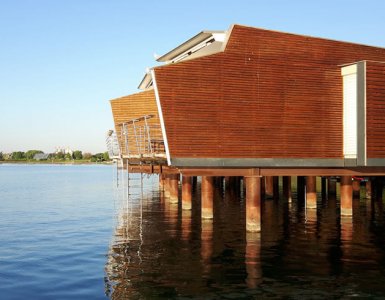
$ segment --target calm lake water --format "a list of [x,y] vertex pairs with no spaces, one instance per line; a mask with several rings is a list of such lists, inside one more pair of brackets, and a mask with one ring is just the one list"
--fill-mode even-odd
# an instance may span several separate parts
[[105,166],[0,165],[0,299],[244,299],[282,299],[385,298],[385,218],[382,200],[354,199],[354,219],[339,217],[339,199],[333,196],[323,200],[319,194],[317,210],[305,211],[302,203],[298,202],[294,192],[292,204],[282,199],[263,201],[262,232],[258,234],[246,234],[243,192],[229,189],[217,189],[214,211],[214,220],[202,222],[200,218],[199,183],[195,192],[192,211],[182,211],[180,206],[168,203],[158,191],[158,176],[127,175],[119,170],[117,179],[116,166]]

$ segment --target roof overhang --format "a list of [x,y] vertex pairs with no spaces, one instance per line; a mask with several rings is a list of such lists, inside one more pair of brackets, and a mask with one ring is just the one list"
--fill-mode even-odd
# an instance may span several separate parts
[[138,87],[138,89],[143,90],[145,90],[151,87],[153,83],[152,76],[150,71],[147,71],[143,78]]
[[214,42],[223,42],[226,35],[226,31],[202,31],[179,46],[170,51],[157,59],[158,62],[173,62],[178,61],[202,48],[206,47],[205,46]]

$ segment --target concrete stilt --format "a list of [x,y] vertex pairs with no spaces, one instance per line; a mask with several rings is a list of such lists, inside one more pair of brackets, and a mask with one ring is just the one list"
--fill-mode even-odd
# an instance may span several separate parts
[[169,198],[170,196],[170,175],[168,174],[164,174],[164,194],[166,198]]
[[372,186],[372,199],[376,201],[382,201],[383,187],[384,185],[381,177],[376,177],[374,181],[373,179]]
[[213,177],[207,176],[202,176],[201,189],[201,217],[204,219],[212,219],[213,217],[213,202],[214,192]]
[[303,205],[303,204],[305,197],[305,177],[303,176],[297,176],[297,199],[299,203]]
[[274,200],[278,200],[279,198],[279,176],[273,176],[273,198]]
[[359,198],[360,196],[360,181],[355,179],[352,181],[353,197],[355,198]]
[[170,175],[170,183],[169,181],[170,187],[170,193],[169,200],[170,198],[170,203],[178,203],[179,180],[179,174],[174,174]]
[[292,201],[291,190],[291,177],[289,176],[284,176],[283,179],[283,191],[285,199],[290,203]]
[[192,178],[189,176],[182,176],[182,209],[185,210],[191,210],[192,206]]
[[246,231],[251,232],[257,232],[261,231],[261,186],[260,181],[261,183],[261,177],[245,177],[246,187]]
[[335,195],[336,193],[336,180],[334,178],[328,177],[328,194]]
[[371,185],[371,181],[369,178],[365,185],[366,191],[366,195],[365,195],[367,199],[370,199],[371,197],[372,190]]
[[323,200],[325,200],[327,197],[327,184],[326,179],[327,178],[323,177],[321,179],[321,195]]
[[159,174],[159,190],[162,191],[164,190],[164,186],[165,182],[164,178],[164,174]]
[[265,177],[261,177],[261,199],[265,199],[266,194],[265,191]]
[[306,179],[306,208],[309,209],[316,209],[317,207],[317,202],[316,183],[316,176],[307,176]]
[[192,188],[195,192],[197,188],[197,176],[193,176],[192,179]]
[[265,197],[270,198],[272,198],[274,195],[274,181],[273,176],[266,176],[265,179]]
[[343,216],[352,216],[352,200],[353,196],[352,187],[352,180],[351,176],[341,176],[340,183],[341,184],[340,189],[341,214]]

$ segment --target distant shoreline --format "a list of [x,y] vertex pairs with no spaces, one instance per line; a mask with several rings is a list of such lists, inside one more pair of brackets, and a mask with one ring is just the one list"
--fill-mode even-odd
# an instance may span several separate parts
[[112,161],[97,162],[85,161],[52,161],[48,160],[42,161],[38,161],[18,160],[8,160],[4,161],[0,161],[0,164],[27,164],[34,165],[38,164],[63,165],[111,165],[115,163]]

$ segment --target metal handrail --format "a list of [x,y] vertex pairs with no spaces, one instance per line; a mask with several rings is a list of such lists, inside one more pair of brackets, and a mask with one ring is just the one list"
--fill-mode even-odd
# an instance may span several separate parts
[[153,115],[145,115],[145,116],[129,120],[130,121],[119,123],[121,130],[121,141],[125,148],[122,154],[127,157],[150,157],[165,156],[165,151],[163,137],[160,125],[149,124],[148,120],[154,117]]

